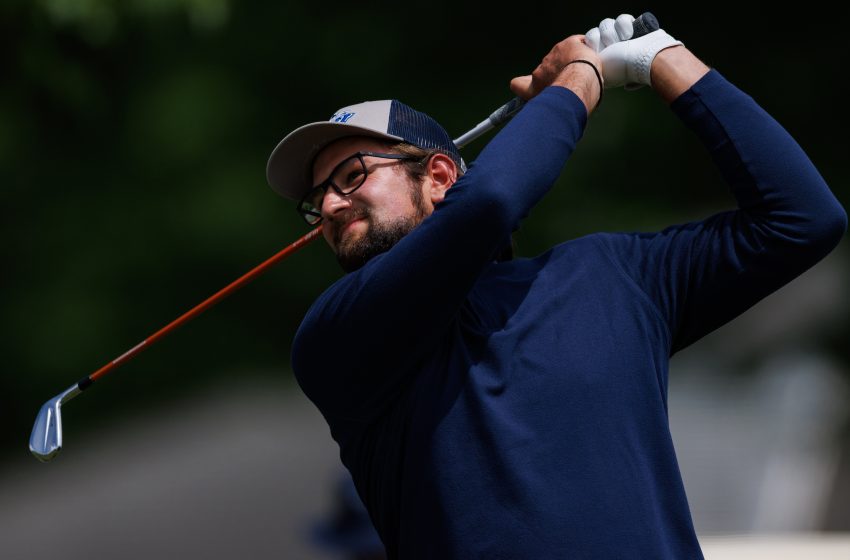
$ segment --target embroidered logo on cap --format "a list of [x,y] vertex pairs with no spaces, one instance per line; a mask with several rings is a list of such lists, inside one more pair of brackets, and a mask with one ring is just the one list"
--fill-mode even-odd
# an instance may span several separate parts
[[343,111],[334,114],[331,118],[329,122],[340,123],[348,123],[346,122],[356,114],[353,112],[347,112]]

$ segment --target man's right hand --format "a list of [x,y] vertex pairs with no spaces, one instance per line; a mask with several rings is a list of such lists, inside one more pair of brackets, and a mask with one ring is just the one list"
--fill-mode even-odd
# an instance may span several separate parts
[[513,93],[526,100],[530,99],[550,85],[562,86],[571,90],[582,100],[590,113],[596,105],[601,94],[600,84],[596,74],[589,64],[582,63],[570,64],[577,60],[587,60],[601,73],[603,72],[601,59],[598,53],[586,44],[584,35],[572,35],[555,45],[531,74],[514,78],[509,86]]

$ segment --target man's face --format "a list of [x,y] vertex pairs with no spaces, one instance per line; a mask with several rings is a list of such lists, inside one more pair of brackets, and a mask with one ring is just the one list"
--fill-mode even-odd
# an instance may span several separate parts
[[[415,184],[406,173],[402,161],[364,156],[368,174],[366,181],[353,193],[342,197],[329,187],[320,207],[324,223],[323,234],[343,269],[348,272],[358,269],[374,256],[388,250],[433,211],[433,207],[425,194],[426,184]],[[358,151],[388,152],[387,144],[367,138],[344,138],[329,145],[320,152],[314,163],[313,172],[313,183],[318,184],[325,180],[339,163]]]

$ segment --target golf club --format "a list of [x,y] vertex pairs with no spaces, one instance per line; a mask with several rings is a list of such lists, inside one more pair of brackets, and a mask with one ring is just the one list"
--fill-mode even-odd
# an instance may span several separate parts
[[35,457],[44,462],[49,461],[58,454],[62,447],[62,431],[61,406],[75,397],[92,385],[95,381],[129,360],[170,332],[214,305],[230,294],[254,279],[271,267],[318,237],[323,229],[320,225],[219,291],[130,349],[44,404],[40,410],[34,424],[29,443],[30,450]]
[[[44,463],[52,460],[62,449],[63,440],[61,406],[69,401],[91,386],[94,382],[129,360],[175,329],[214,305],[264,272],[269,268],[319,237],[322,229],[320,225],[256,267],[116,358],[45,403],[37,415],[30,438],[29,447],[32,454]],[[453,141],[460,149],[491,129],[508,121],[524,106],[525,101],[516,97],[495,111],[483,122]],[[646,12],[635,20],[633,37],[638,37],[660,28],[657,21],[651,13]]]
[[[267,269],[317,238],[323,229],[320,225],[218,292],[208,298],[129,350],[105,365],[44,404],[37,415],[30,438],[29,447],[32,454],[41,461],[47,462],[54,458],[61,450],[63,442],[62,431],[61,406],[69,401],[91,386],[94,382],[133,357],[173,330],[214,305],[228,295],[254,279]],[[472,137],[469,133],[464,135],[467,143],[485,133],[489,128],[476,131]]]

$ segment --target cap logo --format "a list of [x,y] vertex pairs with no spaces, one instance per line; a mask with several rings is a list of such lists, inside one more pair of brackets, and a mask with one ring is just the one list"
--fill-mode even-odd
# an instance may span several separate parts
[[355,114],[354,112],[348,112],[342,111],[337,113],[336,113],[331,117],[330,122],[339,123],[347,123],[348,120],[352,118]]

